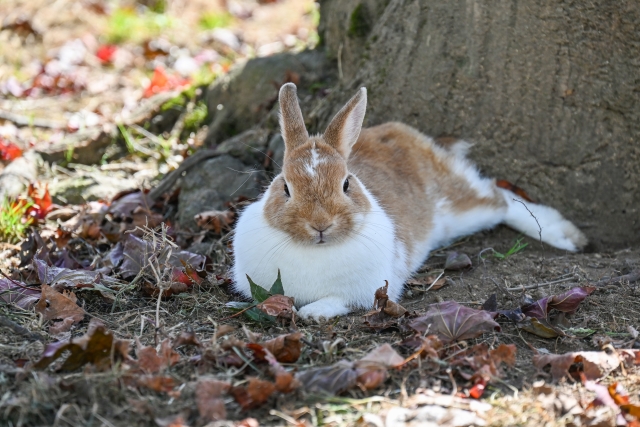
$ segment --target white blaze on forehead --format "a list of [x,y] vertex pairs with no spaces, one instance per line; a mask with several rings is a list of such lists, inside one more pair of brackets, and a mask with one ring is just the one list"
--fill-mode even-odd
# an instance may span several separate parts
[[317,167],[322,161],[316,148],[312,148],[311,151],[311,161],[307,163],[305,163],[305,169],[308,174],[312,176],[316,176],[316,169]]

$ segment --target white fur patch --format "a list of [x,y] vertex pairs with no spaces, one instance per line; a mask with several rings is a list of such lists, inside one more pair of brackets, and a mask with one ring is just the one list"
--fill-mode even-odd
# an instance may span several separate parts
[[317,172],[317,166],[321,163],[322,163],[324,159],[320,157],[320,156],[317,149],[312,147],[311,152],[311,160],[309,163],[305,163],[305,171],[311,176],[315,176]]

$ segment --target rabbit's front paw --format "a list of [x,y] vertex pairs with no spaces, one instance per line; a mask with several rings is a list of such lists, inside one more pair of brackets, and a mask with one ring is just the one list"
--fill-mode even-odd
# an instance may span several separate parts
[[313,320],[320,323],[323,320],[327,320],[336,316],[348,314],[350,310],[345,303],[340,300],[335,298],[326,298],[314,302],[304,306],[298,310],[298,316],[306,320]]

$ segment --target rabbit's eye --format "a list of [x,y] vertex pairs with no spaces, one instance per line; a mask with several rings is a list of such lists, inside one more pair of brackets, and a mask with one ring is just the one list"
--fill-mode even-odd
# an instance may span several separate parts
[[287,185],[285,182],[284,187],[284,191],[287,197],[290,197],[290,193]]
[[343,186],[343,191],[346,193],[348,189],[349,185],[349,179],[347,178],[344,183]]

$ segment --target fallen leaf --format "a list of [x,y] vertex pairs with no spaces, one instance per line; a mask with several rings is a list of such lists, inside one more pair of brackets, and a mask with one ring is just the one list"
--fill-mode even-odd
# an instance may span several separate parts
[[41,297],[41,291],[37,288],[28,287],[25,283],[5,278],[0,278],[0,299],[6,303],[10,304],[14,304],[19,307],[26,310],[30,310]]
[[37,182],[33,183],[30,183],[28,188],[27,195],[28,199],[33,203],[28,208],[26,213],[27,217],[39,220],[43,220],[53,208],[52,200],[48,188],[48,184],[44,184],[44,186]]
[[156,67],[150,83],[144,91],[143,96],[144,98],[148,98],[156,94],[167,91],[179,89],[182,89],[190,85],[190,80],[168,74],[162,67]]
[[481,335],[486,332],[497,331],[501,330],[500,326],[496,323],[491,313],[462,306],[454,301],[444,302],[430,305],[426,314],[411,321],[408,326],[415,331],[423,335],[428,332],[436,334],[445,342],[474,338]]
[[258,378],[252,377],[248,379],[248,384],[246,387],[240,386],[233,387],[230,389],[230,393],[241,407],[244,410],[252,409],[258,407],[267,401],[276,390],[276,385],[270,382],[262,380]]
[[595,380],[607,374],[617,368],[622,361],[619,353],[615,351],[610,353],[592,351],[594,352],[571,352],[563,354],[538,354],[533,357],[533,365],[538,369],[542,369],[549,364],[551,374],[554,380],[558,380],[565,376],[571,376],[569,369],[575,364],[581,364],[576,366],[584,375],[587,380]]
[[537,319],[543,319],[547,318],[550,309],[554,309],[562,312],[573,313],[581,302],[597,288],[593,287],[575,287],[561,294],[543,298],[531,304],[521,307],[522,313],[529,317],[533,317]]
[[236,215],[234,211],[227,210],[225,211],[212,210],[199,213],[194,218],[199,228],[213,231],[218,235],[225,231],[230,230],[232,224],[235,219]]
[[294,319],[295,314],[294,309],[294,298],[283,295],[272,295],[264,301],[256,305],[256,308],[268,315],[278,318],[285,319]]
[[147,373],[156,373],[176,364],[180,359],[180,355],[171,348],[170,339],[166,339],[161,342],[159,352],[153,346],[143,346],[138,340],[136,354],[138,359],[137,364],[138,368]]
[[22,156],[22,150],[16,145],[4,139],[0,135],[0,160],[7,161],[12,161]]
[[301,341],[302,335],[299,331],[291,334],[281,335],[273,339],[267,341],[261,344],[265,348],[271,353],[272,353],[278,362],[285,363],[293,363],[297,361],[300,356],[302,344]]
[[483,304],[482,306],[482,310],[490,312],[497,312],[497,295],[494,293],[492,293]]
[[113,61],[114,54],[115,54],[118,48],[116,45],[101,45],[96,52],[96,55],[103,64],[109,63]]
[[[41,286],[42,295],[35,307],[36,312],[43,315],[43,320],[61,320],[65,322],[65,327],[69,330],[73,324],[80,322],[84,319],[85,313],[83,309],[76,304],[77,298],[73,292],[65,291],[61,294],[48,285],[44,284]],[[65,331],[58,327],[56,333]]]
[[131,377],[131,384],[137,387],[142,387],[150,389],[159,392],[163,392],[167,393],[173,391],[177,384],[174,378],[169,376],[159,375],[137,375]]
[[377,331],[379,331],[393,327],[397,327],[397,319],[408,314],[407,310],[399,304],[389,300],[387,293],[388,287],[388,281],[385,280],[385,286],[378,288],[375,293],[374,298],[374,309],[364,315],[364,323],[369,327]]
[[444,269],[447,270],[462,270],[470,268],[473,265],[470,259],[467,255],[463,253],[453,252],[449,252],[446,259]]
[[514,193],[530,203],[537,203],[531,199],[525,191],[521,188],[505,180],[496,180],[496,186],[500,188],[506,189]]
[[562,330],[555,326],[550,324],[546,319],[538,319],[534,317],[527,317],[517,323],[518,328],[543,338],[555,338],[559,336],[567,336]]
[[393,368],[401,366],[404,362],[404,358],[397,353],[389,344],[385,344],[373,350],[361,359],[354,363],[354,367],[356,371],[357,377],[356,381],[358,386],[365,390],[375,389],[386,380],[388,368]]
[[204,424],[213,421],[226,420],[226,409],[222,395],[228,392],[230,388],[230,383],[212,379],[200,378],[197,383],[195,392],[196,402],[201,420]]
[[112,353],[114,356],[113,360],[128,360],[129,342],[121,340],[114,339],[112,332],[107,330],[105,326],[97,319],[93,318],[90,323],[86,334],[79,338],[65,341],[51,343],[47,344],[39,361],[34,364],[34,368],[39,369],[44,369],[66,352],[70,353],[67,358],[59,369],[61,371],[73,371],[87,364],[91,364],[102,370],[111,366],[112,360]]
[[436,282],[436,276],[429,276],[425,276],[417,277],[410,278],[406,283],[411,286],[418,286],[422,288],[428,288],[433,291],[440,289],[447,284],[447,277],[440,277]]
[[326,367],[314,368],[297,373],[296,377],[300,382],[307,393],[314,393],[334,395],[352,388],[357,384],[357,373],[352,362],[341,360],[334,364]]
[[178,348],[178,347],[187,345],[190,346],[203,347],[202,343],[198,339],[194,331],[192,330],[188,330],[182,332],[175,340],[173,343],[173,348]]

